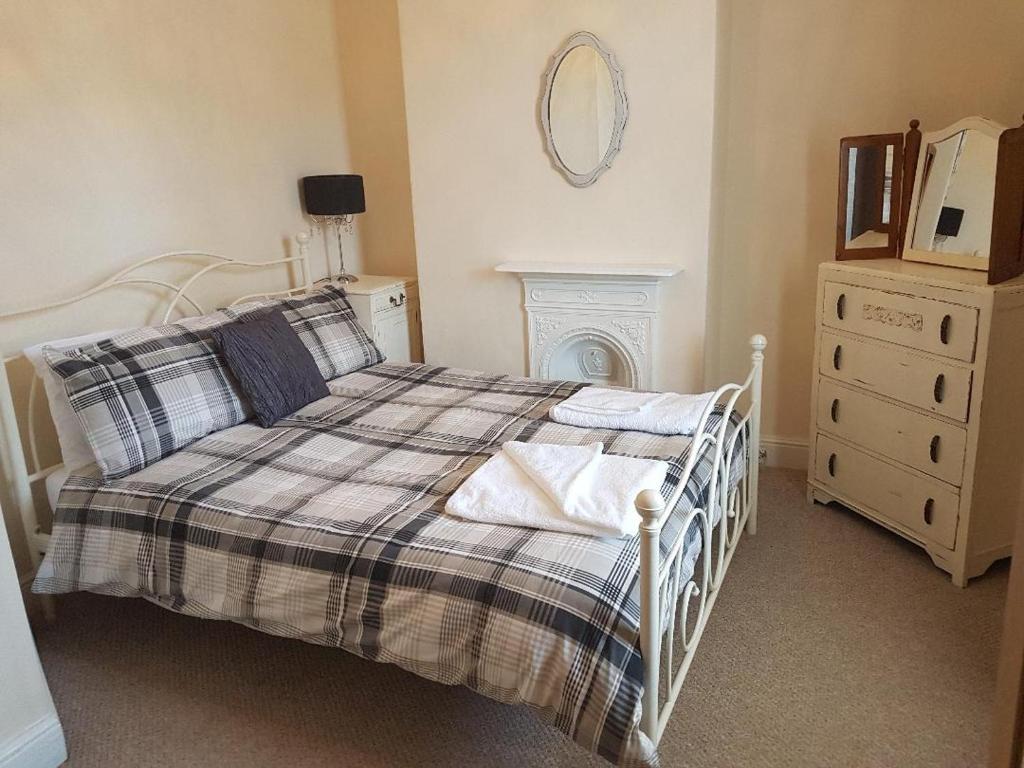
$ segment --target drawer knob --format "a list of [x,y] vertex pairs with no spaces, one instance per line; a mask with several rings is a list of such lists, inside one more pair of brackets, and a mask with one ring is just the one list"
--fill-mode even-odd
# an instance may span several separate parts
[[830,476],[835,477],[836,461],[837,457],[835,453],[832,453],[829,457],[827,466],[828,470]]
[[839,409],[839,399],[833,399],[831,407],[831,419],[834,423],[838,423]]
[[846,297],[845,293],[839,295],[837,299],[836,306],[836,313],[839,320],[843,320],[845,315],[845,311]]
[[929,452],[930,458],[933,463],[937,464],[939,460],[938,458],[940,442],[940,435],[936,435],[931,438]]
[[945,391],[945,375],[940,373],[937,376],[935,381],[933,394],[935,402],[940,404],[944,401]]
[[836,345],[833,356],[833,365],[835,370],[839,371],[841,366],[842,352],[842,345]]
[[932,524],[934,507],[935,502],[933,498],[928,498],[925,503],[923,511],[923,517],[925,524],[930,525]]
[[947,345],[949,344],[949,331],[952,319],[951,315],[947,314],[943,318],[940,325],[940,340],[942,344]]

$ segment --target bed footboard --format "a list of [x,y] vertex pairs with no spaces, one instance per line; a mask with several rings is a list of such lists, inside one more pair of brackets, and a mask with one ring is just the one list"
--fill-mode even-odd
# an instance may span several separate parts
[[[659,742],[696,651],[700,639],[743,530],[756,534],[762,376],[766,337],[757,334],[749,341],[753,350],[751,371],[743,384],[724,384],[704,411],[696,430],[686,466],[673,495],[666,501],[657,490],[646,490],[636,498],[636,508],[641,516],[640,551],[641,616],[640,639],[645,671],[645,685],[642,703],[641,728],[656,746]],[[680,529],[687,532],[696,520],[702,537],[701,555],[687,583],[681,584],[681,568],[685,552],[685,535],[680,535],[663,563],[660,554],[660,536],[667,512],[673,510],[706,444],[714,454],[708,495],[708,509],[693,508]],[[730,436],[727,430],[734,412],[741,413],[738,403],[747,394],[748,407]],[[733,461],[745,462],[738,484],[732,487]],[[724,417],[713,427],[709,426],[710,415],[717,406],[724,407]]]

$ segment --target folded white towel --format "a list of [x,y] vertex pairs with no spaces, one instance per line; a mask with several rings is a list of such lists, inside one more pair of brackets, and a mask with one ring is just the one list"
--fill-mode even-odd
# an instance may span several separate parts
[[667,462],[603,455],[603,445],[567,446],[511,442],[479,468],[452,494],[446,505],[446,512],[470,521],[537,528],[578,534],[619,537],[636,535],[641,521],[633,502],[643,489],[662,487],[668,468]]
[[555,422],[579,427],[630,430],[669,435],[693,435],[702,414],[714,397],[714,392],[700,394],[642,393],[589,386],[582,389],[565,400],[551,407],[549,414]]

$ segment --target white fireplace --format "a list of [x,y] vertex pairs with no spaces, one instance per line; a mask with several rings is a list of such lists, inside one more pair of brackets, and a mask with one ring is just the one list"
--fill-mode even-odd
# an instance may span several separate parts
[[496,271],[520,274],[524,287],[524,302],[529,334],[529,376],[546,379],[564,379],[643,389],[653,388],[658,324],[660,282],[678,274],[680,267],[668,264],[596,264],[549,262],[509,262],[497,266]]

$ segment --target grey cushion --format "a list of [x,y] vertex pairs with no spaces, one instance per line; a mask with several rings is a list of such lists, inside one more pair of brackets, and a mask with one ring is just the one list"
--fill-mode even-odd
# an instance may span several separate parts
[[329,395],[329,390],[313,357],[279,309],[274,309],[263,316],[222,326],[213,330],[212,335],[229,367],[249,401],[258,423],[263,427],[269,427],[284,416],[291,414],[311,402]]

